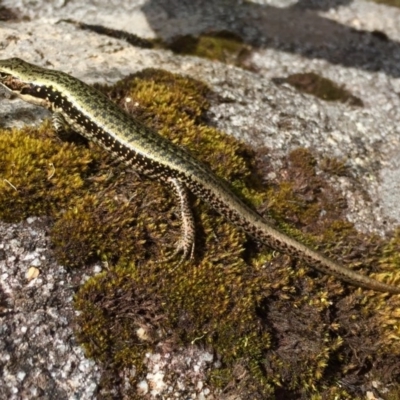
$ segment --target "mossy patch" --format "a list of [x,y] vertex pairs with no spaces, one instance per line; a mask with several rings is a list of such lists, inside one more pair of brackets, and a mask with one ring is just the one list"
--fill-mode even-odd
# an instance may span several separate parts
[[202,34],[198,36],[189,35],[179,36],[173,39],[167,46],[171,50],[178,54],[194,55],[200,57],[231,64],[247,68],[246,61],[251,51],[251,47],[245,44],[242,39],[238,35],[228,31],[216,31]]
[[377,3],[379,3],[387,5],[396,7],[400,7],[400,0],[371,0]]
[[2,131],[0,141],[0,151],[2,155],[0,159],[0,219],[11,222],[21,220],[31,215],[47,215],[55,213],[67,206],[73,196],[78,196],[84,193],[87,189],[85,181],[88,172],[89,164],[95,159],[89,149],[84,147],[78,147],[69,143],[62,143],[51,131],[50,125],[47,121],[38,129],[28,127],[20,130]]
[[[177,260],[161,263],[173,250],[181,232],[175,197],[162,183],[151,181],[113,162],[105,152],[92,144],[62,142],[45,122],[40,128],[0,132],[0,151],[5,155],[0,164],[0,218],[16,221],[31,215],[50,215],[54,221],[51,235],[57,257],[66,265],[77,267],[96,260],[105,260],[108,269],[88,280],[76,295],[75,306],[80,312],[76,322],[76,334],[87,354],[103,366],[102,390],[126,395],[121,372],[135,368],[128,397],[136,399],[135,384],[147,374],[143,362],[146,352],[169,351],[184,346],[206,346],[220,358],[221,367],[209,369],[207,385],[226,394],[239,394],[244,398],[355,398],[360,396],[358,389],[377,379],[385,385],[399,380],[398,359],[400,355],[398,297],[361,290],[319,273],[290,257],[278,254],[254,242],[199,200],[192,198],[197,230],[196,259],[177,265]],[[390,283],[400,284],[400,231],[388,241],[359,233],[343,218],[347,202],[328,182],[329,177],[347,174],[344,160],[322,158],[301,147],[283,158],[275,179],[265,186],[257,171],[267,170],[266,158],[207,124],[210,90],[203,84],[191,79],[152,69],[133,75],[111,87],[98,87],[130,113],[191,152],[232,184],[234,191],[259,210],[268,210],[271,222],[295,237],[353,268]],[[352,382],[339,388],[338,381]]]
[[349,105],[362,107],[363,103],[361,99],[355,96],[348,91],[331,80],[312,72],[302,73],[293,74],[284,79],[280,80],[288,83],[301,92],[313,95],[326,101],[335,101],[349,104]]
[[0,20],[3,21],[8,21],[17,20],[18,18],[18,16],[16,12],[11,9],[4,6],[0,6]]

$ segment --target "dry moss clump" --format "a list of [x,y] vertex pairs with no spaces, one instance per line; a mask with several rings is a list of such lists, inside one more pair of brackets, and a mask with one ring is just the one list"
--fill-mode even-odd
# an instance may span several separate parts
[[300,91],[314,96],[327,101],[333,101],[345,103],[354,106],[362,107],[363,103],[361,99],[355,96],[348,91],[331,80],[312,72],[300,73],[293,74],[282,80]]
[[[152,182],[115,163],[96,145],[81,143],[64,143],[55,136],[47,123],[39,128],[0,133],[0,149],[6,158],[0,165],[1,218],[16,221],[31,215],[50,215],[54,221],[51,236],[58,259],[66,265],[77,267],[98,260],[107,261],[107,270],[88,280],[76,295],[75,306],[80,312],[76,322],[76,333],[88,356],[93,357],[103,366],[102,392],[137,398],[136,383],[147,374],[143,363],[145,352],[168,352],[191,345],[211,349],[221,362],[220,366],[209,369],[207,382],[218,395],[240,394],[243,398],[332,399],[364,398],[361,388],[369,388],[372,381],[380,381],[384,387],[399,380],[400,321],[398,296],[390,296],[356,288],[314,271],[302,263],[254,242],[199,200],[192,198],[197,230],[195,259],[178,265],[176,260],[161,263],[173,250],[181,232],[175,197],[161,182]],[[257,172],[268,168],[265,159],[234,139],[207,125],[209,89],[198,81],[152,69],[129,77],[112,87],[99,87],[126,110],[178,144],[183,145],[232,184],[233,190],[260,210],[268,209],[272,222],[290,234],[359,271],[394,284],[400,281],[400,233],[387,240],[358,233],[344,218],[347,203],[328,182],[328,176],[347,174],[344,161],[318,157],[305,149],[297,149],[283,158],[275,179],[265,188]],[[128,390],[120,375],[133,368],[135,372]]]
[[371,0],[377,3],[379,3],[395,7],[400,7],[400,0]]
[[251,51],[251,46],[245,44],[240,36],[232,32],[223,30],[224,31],[219,31],[204,33],[198,36],[188,35],[178,36],[174,38],[168,43],[163,45],[175,52],[175,53],[180,54],[192,55],[234,65],[245,68],[249,68],[247,61]]

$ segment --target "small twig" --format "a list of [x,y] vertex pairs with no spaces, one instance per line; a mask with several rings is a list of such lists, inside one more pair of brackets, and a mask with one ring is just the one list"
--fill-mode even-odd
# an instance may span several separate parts
[[50,180],[55,174],[55,168],[53,163],[49,163],[49,167],[50,166],[52,167],[52,171],[48,174],[48,178],[46,179]]
[[18,190],[11,182],[6,179],[3,179],[4,181],[5,182],[11,186],[15,191],[19,191]]

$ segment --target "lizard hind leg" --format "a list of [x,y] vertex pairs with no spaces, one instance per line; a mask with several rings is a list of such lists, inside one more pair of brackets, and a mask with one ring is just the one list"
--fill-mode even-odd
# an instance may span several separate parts
[[187,188],[178,180],[175,178],[169,178],[168,181],[174,189],[180,204],[181,228],[181,236],[176,245],[175,251],[168,258],[161,261],[162,262],[166,262],[176,257],[177,254],[182,253],[182,255],[178,264],[179,265],[188,258],[192,260],[194,256],[195,240],[195,225],[192,211],[190,207]]
[[61,113],[56,112],[52,114],[52,124],[56,132],[58,133],[69,130],[70,128],[68,124],[65,119]]

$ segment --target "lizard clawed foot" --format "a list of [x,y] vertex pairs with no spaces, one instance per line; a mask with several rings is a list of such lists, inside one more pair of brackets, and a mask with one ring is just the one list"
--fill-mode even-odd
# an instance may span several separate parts
[[170,261],[176,257],[176,255],[182,252],[182,256],[177,266],[178,266],[189,257],[189,259],[193,259],[195,243],[195,228],[194,219],[190,207],[186,187],[178,180],[174,178],[169,178],[168,182],[175,191],[180,204],[180,210],[182,226],[181,227],[181,238],[177,243],[176,248],[172,255],[158,262],[166,262]]
[[175,267],[174,269],[181,265],[185,260],[190,259],[188,260],[193,260],[194,256],[194,242],[189,240],[185,240],[187,239],[183,237],[177,243],[175,251],[169,256],[161,260],[157,261],[157,263],[164,263],[172,261],[179,253],[183,253],[182,254],[178,263]]

